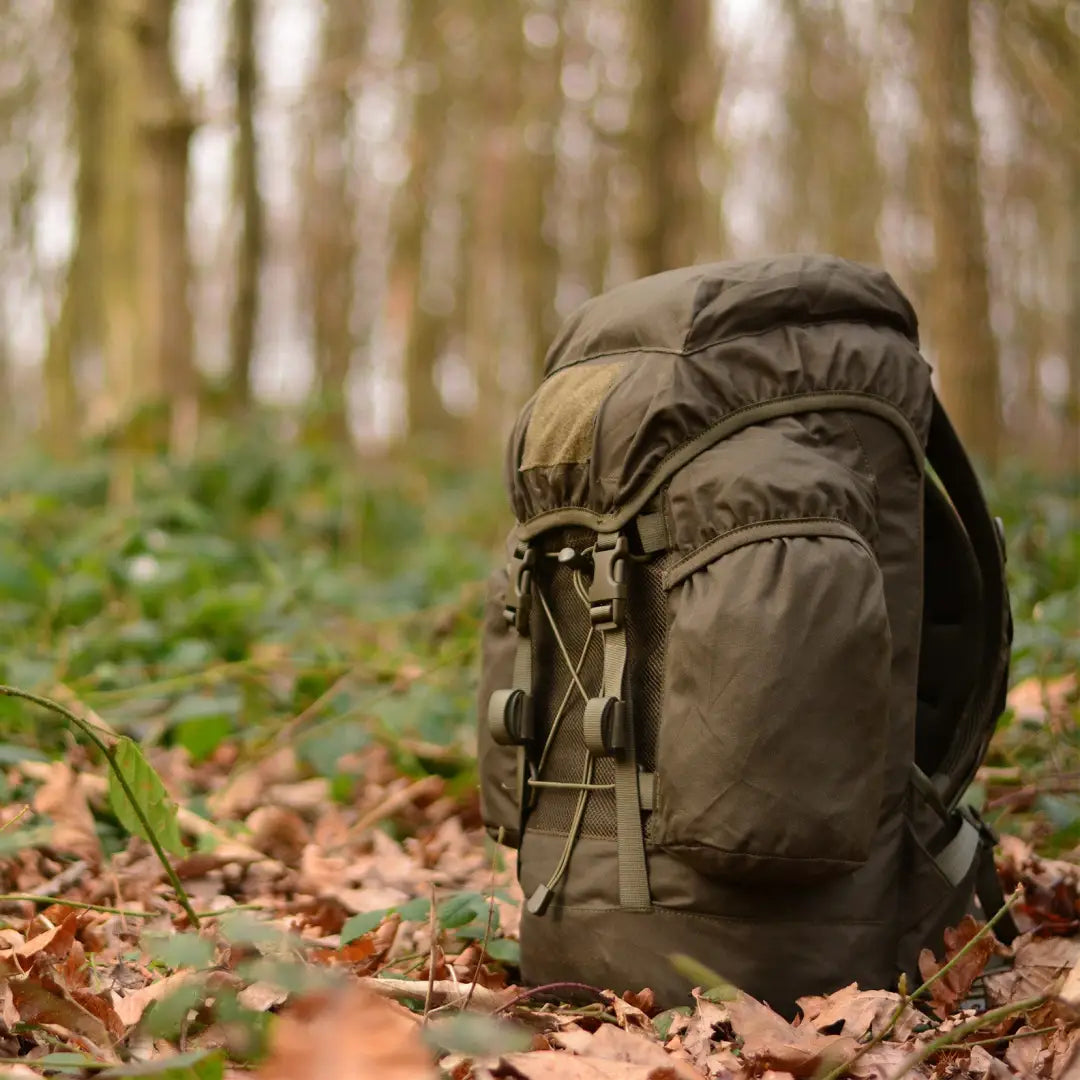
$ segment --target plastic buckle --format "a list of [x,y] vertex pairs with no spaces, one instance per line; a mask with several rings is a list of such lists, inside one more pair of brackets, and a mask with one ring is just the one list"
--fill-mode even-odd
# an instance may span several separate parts
[[533,701],[531,696],[522,689],[496,690],[489,699],[488,714],[488,729],[494,742],[500,745],[523,745],[531,741],[535,734]]
[[611,756],[630,747],[631,743],[630,737],[629,714],[625,702],[615,697],[591,698],[586,704],[583,719],[583,736],[587,748],[594,757]]
[[532,572],[536,562],[536,551],[527,545],[518,544],[508,564],[508,575],[509,581],[504,614],[507,622],[523,635],[528,634],[531,612]]
[[618,628],[624,622],[627,593],[626,574],[626,563],[629,552],[629,545],[625,535],[600,536],[593,554],[594,572],[588,595],[590,604],[590,617],[593,625],[602,631]]

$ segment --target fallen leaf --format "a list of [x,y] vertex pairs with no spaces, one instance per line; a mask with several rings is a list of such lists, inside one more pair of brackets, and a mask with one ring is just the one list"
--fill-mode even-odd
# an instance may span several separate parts
[[337,993],[316,995],[296,1001],[279,1019],[271,1030],[269,1056],[255,1074],[264,1080],[433,1080],[437,1076],[429,1055],[418,1037],[418,1020],[407,1010],[356,986]]
[[1014,958],[1011,970],[985,976],[984,983],[990,1005],[1001,1005],[1050,992],[1058,980],[1062,980],[1080,961],[1080,940],[1055,937],[1039,939],[1026,934],[1014,943]]
[[[803,1013],[802,1027],[809,1026],[819,1033],[848,1035],[860,1040],[865,1034],[878,1035],[890,1021],[901,1000],[898,994],[883,990],[861,991],[855,982],[827,996],[800,999],[798,1003]],[[889,1038],[899,1041],[906,1041],[916,1028],[926,1023],[926,1018],[909,1004],[900,1015]]]
[[[968,995],[974,982],[983,972],[989,960],[1001,946],[991,931],[985,935],[942,977],[931,986],[930,993],[935,1013],[942,1019],[947,1018]],[[919,957],[919,971],[924,980],[930,979],[957,956],[978,934],[982,926],[968,913],[956,927],[944,930],[945,958],[939,963],[930,949],[923,949]]]
[[644,1066],[667,1068],[673,1070],[673,1075],[681,1080],[704,1080],[704,1074],[692,1065],[671,1056],[661,1045],[641,1034],[635,1033],[604,1023],[594,1034],[580,1029],[561,1032],[550,1037],[553,1042],[576,1055]]
[[113,1009],[120,1020],[127,1028],[138,1023],[149,1006],[167,996],[186,981],[195,976],[192,971],[180,971],[152,982],[123,996],[113,991],[112,996]]
[[51,819],[54,824],[49,843],[55,850],[73,855],[97,866],[102,860],[102,852],[81,775],[74,772],[65,762],[57,761],[48,764],[44,782],[34,795],[33,807],[36,812]]
[[788,1072],[797,1077],[810,1076],[823,1068],[827,1069],[853,1054],[856,1048],[855,1039],[848,1036],[823,1035],[812,1029],[793,1026],[767,1006],[741,991],[734,999],[719,1004],[720,1011],[733,1032],[742,1041],[741,1058],[757,1070],[773,1069]]

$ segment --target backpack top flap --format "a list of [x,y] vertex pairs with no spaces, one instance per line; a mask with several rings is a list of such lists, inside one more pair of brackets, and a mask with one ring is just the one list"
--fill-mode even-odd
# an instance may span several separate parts
[[696,455],[741,428],[778,415],[838,408],[871,411],[896,424],[921,463],[931,417],[932,395],[928,366],[919,354],[917,322],[912,307],[888,274],[835,257],[793,255],[745,262],[726,262],[671,271],[623,285],[588,302],[568,319],[549,352],[544,382],[521,411],[508,445],[507,481],[522,539],[554,526],[582,525],[602,531],[618,529],[637,513],[671,474]]

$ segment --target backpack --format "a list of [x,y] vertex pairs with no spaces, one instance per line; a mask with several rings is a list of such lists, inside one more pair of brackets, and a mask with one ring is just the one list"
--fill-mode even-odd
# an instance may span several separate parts
[[785,256],[684,268],[633,281],[587,302],[566,321],[549,351],[541,385],[519,414],[506,448],[506,481],[516,523],[507,540],[507,562],[489,580],[481,650],[478,755],[482,819],[490,835],[514,850],[525,903],[520,931],[522,980],[534,984],[569,981],[622,990],[651,987],[663,1007],[684,1003],[692,985],[671,958],[684,953],[790,1016],[797,998],[857,982],[865,988],[893,985],[979,898],[988,915],[1001,904],[991,831],[963,799],[1004,705],[1012,630],[1000,523],[990,518],[974,471],[931,385],[931,370],[919,353],[916,313],[888,274],[835,257]]

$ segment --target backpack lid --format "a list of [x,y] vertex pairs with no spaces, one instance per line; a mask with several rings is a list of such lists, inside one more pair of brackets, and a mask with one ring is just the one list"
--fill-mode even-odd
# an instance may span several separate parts
[[582,524],[603,531],[618,528],[642,507],[664,480],[691,458],[740,427],[786,413],[856,406],[883,416],[900,426],[916,460],[921,460],[932,408],[929,369],[918,351],[918,324],[912,306],[887,273],[831,256],[792,255],[744,262],[723,262],[666,272],[620,286],[586,303],[567,320],[549,352],[543,384],[522,410],[508,445],[507,478],[513,507],[525,537],[556,525]]

